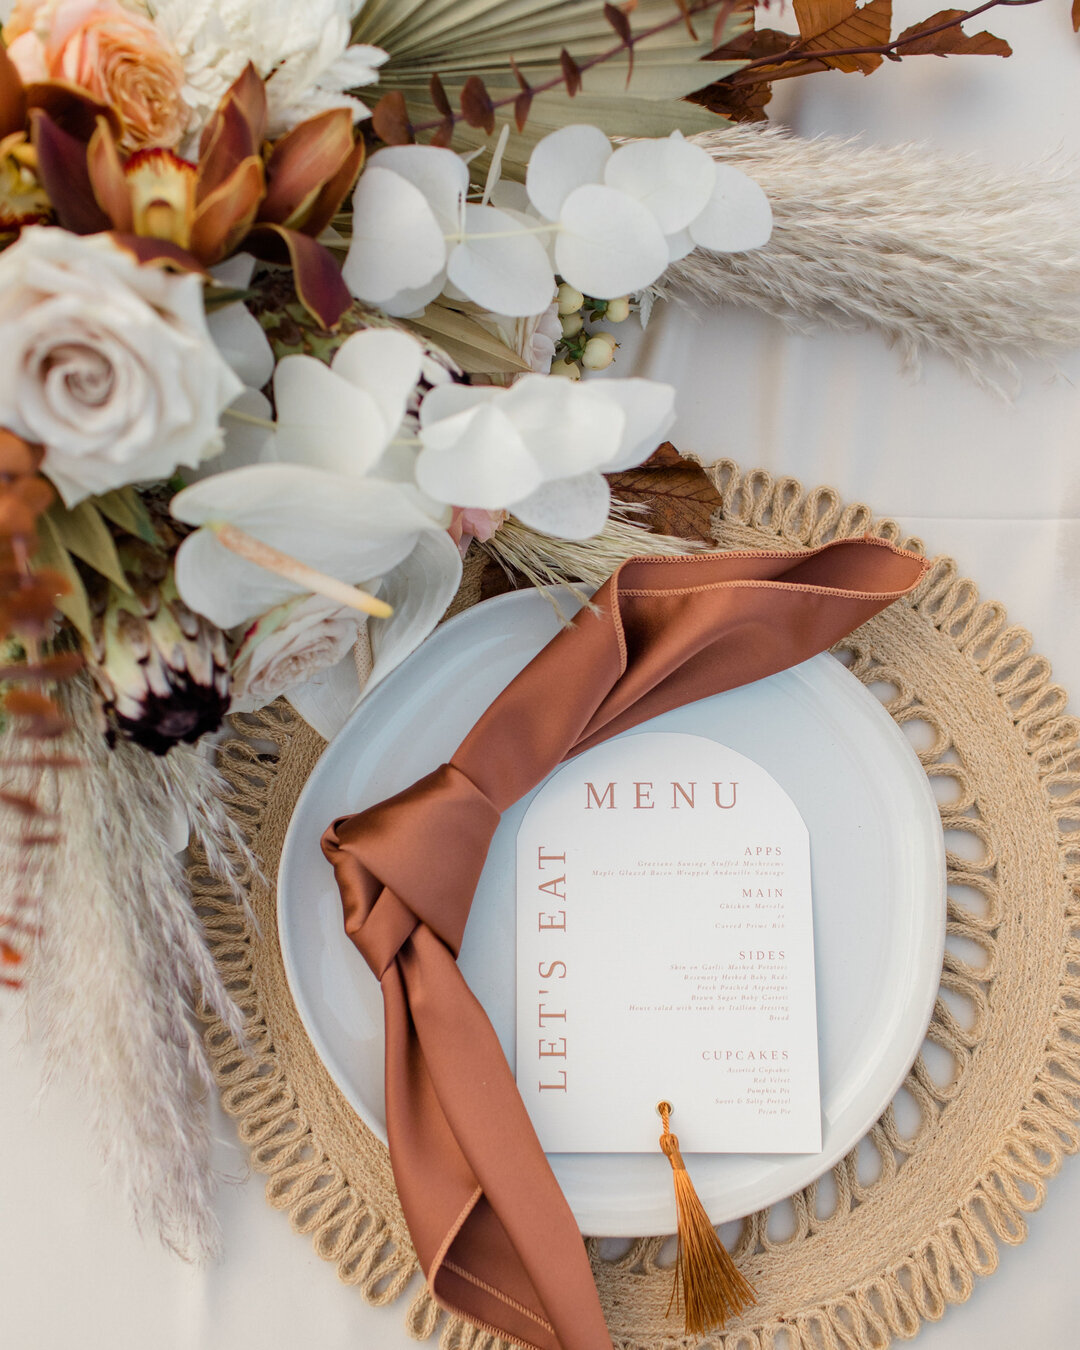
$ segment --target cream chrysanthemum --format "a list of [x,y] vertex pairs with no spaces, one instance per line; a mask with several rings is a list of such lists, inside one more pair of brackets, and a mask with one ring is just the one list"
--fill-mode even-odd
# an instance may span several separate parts
[[345,92],[375,84],[386,53],[377,47],[350,43],[353,19],[363,6],[365,0],[308,0],[302,5],[293,0],[146,0],[146,10],[163,36],[177,49],[187,75],[184,96],[193,111],[193,130],[196,134],[249,60],[267,81],[271,136],[279,135],[307,118],[335,107],[352,107],[356,121],[371,115],[367,104]]

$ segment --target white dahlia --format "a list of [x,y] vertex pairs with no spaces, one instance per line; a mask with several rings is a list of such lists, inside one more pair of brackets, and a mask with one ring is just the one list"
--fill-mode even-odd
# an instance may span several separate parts
[[197,133],[249,60],[267,81],[271,136],[279,135],[306,119],[334,107],[352,107],[356,121],[371,116],[368,106],[345,91],[378,83],[378,68],[387,58],[379,47],[350,43],[353,21],[365,0],[231,0],[145,0],[145,8],[161,33],[178,51],[186,72],[185,99],[193,110],[193,132]]

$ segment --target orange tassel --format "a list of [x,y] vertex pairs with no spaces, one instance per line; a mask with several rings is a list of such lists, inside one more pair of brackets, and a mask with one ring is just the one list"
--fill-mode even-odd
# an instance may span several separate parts
[[716,1232],[694,1188],[679,1149],[679,1139],[670,1131],[669,1119],[674,1109],[670,1102],[662,1101],[656,1106],[663,1122],[663,1132],[658,1143],[672,1165],[677,1209],[677,1251],[674,1285],[668,1311],[673,1307],[685,1309],[685,1329],[688,1334],[701,1335],[714,1328],[722,1328],[727,1318],[739,1314],[757,1301],[755,1291],[738,1269]]

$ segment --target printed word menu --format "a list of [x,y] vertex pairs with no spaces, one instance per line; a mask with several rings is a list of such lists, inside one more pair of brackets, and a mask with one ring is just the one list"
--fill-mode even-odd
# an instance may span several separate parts
[[517,858],[517,1082],[542,1144],[547,1152],[652,1152],[657,1148],[659,1100],[673,1102],[672,1126],[685,1152],[798,1153],[821,1149],[809,840],[801,815],[780,785],[754,761],[710,739],[682,733],[641,732],[600,745],[559,768],[536,794],[519,828]]

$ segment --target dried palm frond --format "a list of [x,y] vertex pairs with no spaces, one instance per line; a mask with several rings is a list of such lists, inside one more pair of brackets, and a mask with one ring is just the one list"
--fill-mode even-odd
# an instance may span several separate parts
[[156,1230],[165,1244],[191,1259],[213,1254],[221,1239],[211,1204],[215,1185],[207,1104],[213,1079],[194,1010],[200,1000],[242,1039],[243,1019],[209,956],[176,844],[189,831],[205,852],[209,867],[232,887],[239,904],[256,863],[223,805],[224,788],[204,748],[178,747],[158,757],[124,741],[107,750],[94,698],[84,678],[69,686],[64,700],[71,728],[63,744],[84,767],[58,782],[53,807],[63,824],[58,843],[34,878],[42,931],[32,958],[28,983],[30,1025],[44,1052],[46,1083],[63,1074],[82,1092],[90,1125],[117,1184],[127,1192],[139,1221]]
[[[441,115],[429,92],[433,74],[440,77],[456,109],[464,82],[473,75],[481,79],[493,101],[512,100],[522,91],[514,67],[531,88],[561,76],[563,48],[579,64],[620,45],[600,0],[399,0],[367,0],[354,25],[354,40],[383,47],[392,55],[380,71],[378,88],[367,92],[376,98],[394,90],[403,94],[412,123],[439,125]],[[714,27],[719,6],[698,5],[692,24],[684,23],[677,0],[639,0],[627,15],[635,37],[663,24],[663,31],[634,41],[631,78],[626,51],[585,72],[581,92],[571,99],[564,86],[535,95],[523,134],[512,133],[504,161],[506,176],[522,177],[532,144],[551,131],[568,124],[589,122],[614,135],[635,136],[667,135],[676,126],[687,133],[720,125],[718,116],[682,101],[684,95],[742,67],[744,61],[699,64],[715,46]],[[727,6],[721,40],[730,42],[748,25],[747,14]],[[454,132],[455,148],[486,144],[485,133],[459,122]],[[512,105],[499,116],[512,124]]]
[[986,387],[1015,380],[1018,356],[1048,356],[1080,344],[1080,179],[1063,159],[1048,159],[1024,169],[991,166],[968,157],[943,157],[918,146],[870,147],[838,139],[803,140],[779,131],[739,128],[697,138],[720,161],[738,166],[763,186],[773,207],[774,231],[766,247],[741,254],[714,254],[699,250],[670,267],[656,289],[658,294],[723,303],[746,303],[806,330],[821,322],[846,330],[877,325],[913,369],[926,351],[946,355]]

